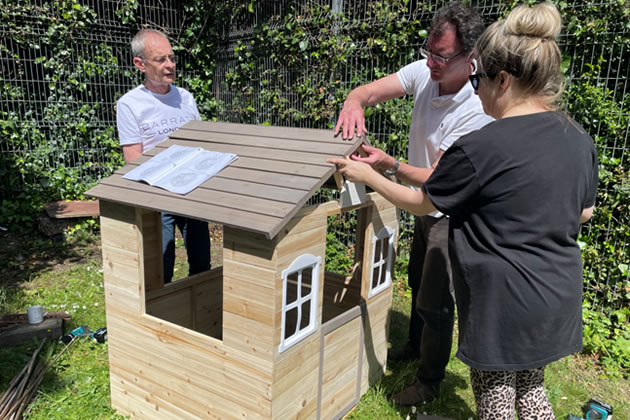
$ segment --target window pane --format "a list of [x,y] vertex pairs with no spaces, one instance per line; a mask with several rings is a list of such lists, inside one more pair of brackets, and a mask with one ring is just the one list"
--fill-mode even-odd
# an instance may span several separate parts
[[380,266],[377,266],[373,268],[372,281],[371,288],[373,289],[377,287],[379,283],[379,272]]
[[381,266],[381,270],[379,284],[385,284],[387,276],[387,266],[388,265],[384,264]]
[[310,322],[310,318],[311,300],[309,300],[302,304],[302,309],[300,327],[298,329],[303,330],[307,328]]
[[377,262],[381,260],[381,252],[382,240],[377,240],[375,244],[375,249],[373,259],[374,262]]
[[285,323],[284,338],[285,340],[295,334],[297,326],[297,312],[298,312],[297,308],[293,308],[286,312],[285,317]]
[[313,268],[311,267],[307,267],[309,268],[305,268],[302,272],[302,284],[301,297],[305,297],[305,296],[309,295],[312,289],[312,280]]
[[385,261],[387,261],[388,256],[389,252],[389,238],[385,238],[383,241],[383,258],[381,258]]
[[287,290],[286,301],[287,305],[292,303],[297,300],[297,288],[298,278],[299,272],[295,272],[290,274],[287,278]]

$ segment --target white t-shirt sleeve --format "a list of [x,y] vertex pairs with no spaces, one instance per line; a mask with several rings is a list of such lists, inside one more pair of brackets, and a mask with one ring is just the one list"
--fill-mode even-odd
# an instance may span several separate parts
[[117,111],[116,115],[117,125],[120,143],[122,145],[127,145],[141,143],[143,142],[140,126],[137,121],[130,107],[126,104],[119,101],[117,104]]
[[192,103],[192,106],[194,110],[194,119],[199,120],[201,120],[200,113],[199,113],[197,105],[193,95],[190,95]]
[[407,95],[415,95],[424,76],[427,69],[426,64],[424,64],[423,60],[420,60],[407,65],[399,70],[396,74],[401,84]]
[[458,119],[457,123],[453,125],[453,129],[443,138],[440,144],[440,149],[445,151],[457,140],[461,137],[481,128],[493,120],[493,118],[483,113],[470,110],[467,112],[457,115]]

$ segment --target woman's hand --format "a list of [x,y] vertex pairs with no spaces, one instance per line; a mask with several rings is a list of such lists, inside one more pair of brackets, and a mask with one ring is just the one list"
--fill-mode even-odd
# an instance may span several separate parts
[[371,166],[365,163],[351,160],[348,156],[344,158],[329,158],[327,161],[335,164],[342,175],[347,179],[353,182],[370,185],[369,184],[373,176],[377,174]]
[[391,169],[395,164],[396,160],[385,152],[378,148],[364,144],[360,146],[367,156],[363,157],[357,153],[351,156],[352,160],[366,163],[372,166],[373,168],[383,170]]

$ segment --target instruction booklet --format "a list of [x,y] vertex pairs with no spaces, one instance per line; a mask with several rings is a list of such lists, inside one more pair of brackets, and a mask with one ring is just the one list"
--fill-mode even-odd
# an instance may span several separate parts
[[144,163],[125,174],[122,178],[138,181],[143,181],[151,185],[179,194],[186,194],[194,189],[237,159],[235,154],[210,151],[200,148],[172,145]]

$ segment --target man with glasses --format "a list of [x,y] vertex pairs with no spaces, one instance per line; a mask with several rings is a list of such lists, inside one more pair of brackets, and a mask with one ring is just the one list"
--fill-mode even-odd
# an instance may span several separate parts
[[[144,83],[126,93],[117,101],[117,124],[120,142],[126,163],[131,162],[166,139],[168,135],[190,120],[199,120],[200,116],[193,96],[186,90],[175,86],[176,70],[175,56],[167,38],[160,30],[144,29],[138,32],[131,41],[134,66],[145,75]],[[182,234],[187,252],[190,275],[210,269],[210,242],[207,222],[200,221],[162,212],[162,234],[164,281],[169,284],[173,276],[175,259],[175,226],[179,228]]]
[[[408,65],[397,72],[353,90],[347,97],[335,128],[335,135],[341,131],[344,140],[367,133],[364,116],[364,107],[409,94],[414,96],[414,105],[410,130],[408,156],[409,164],[404,163],[377,148],[364,146],[367,157],[352,156],[353,159],[365,162],[397,178],[413,187],[419,187],[428,179],[444,152],[460,137],[482,127],[493,119],[483,113],[482,105],[467,80],[474,67],[473,50],[475,42],[484,29],[481,18],[472,7],[458,3],[453,3],[437,11],[433,19],[426,46],[419,50],[424,59]],[[415,380],[411,385],[393,397],[394,402],[400,405],[415,405],[433,400],[438,396],[440,383],[443,379],[450,354],[454,321],[454,301],[447,241],[448,233],[448,218],[436,211],[426,216],[415,218],[414,236],[410,253],[408,283],[412,291],[412,306],[407,344],[402,349],[391,349],[389,360],[420,360]]]

